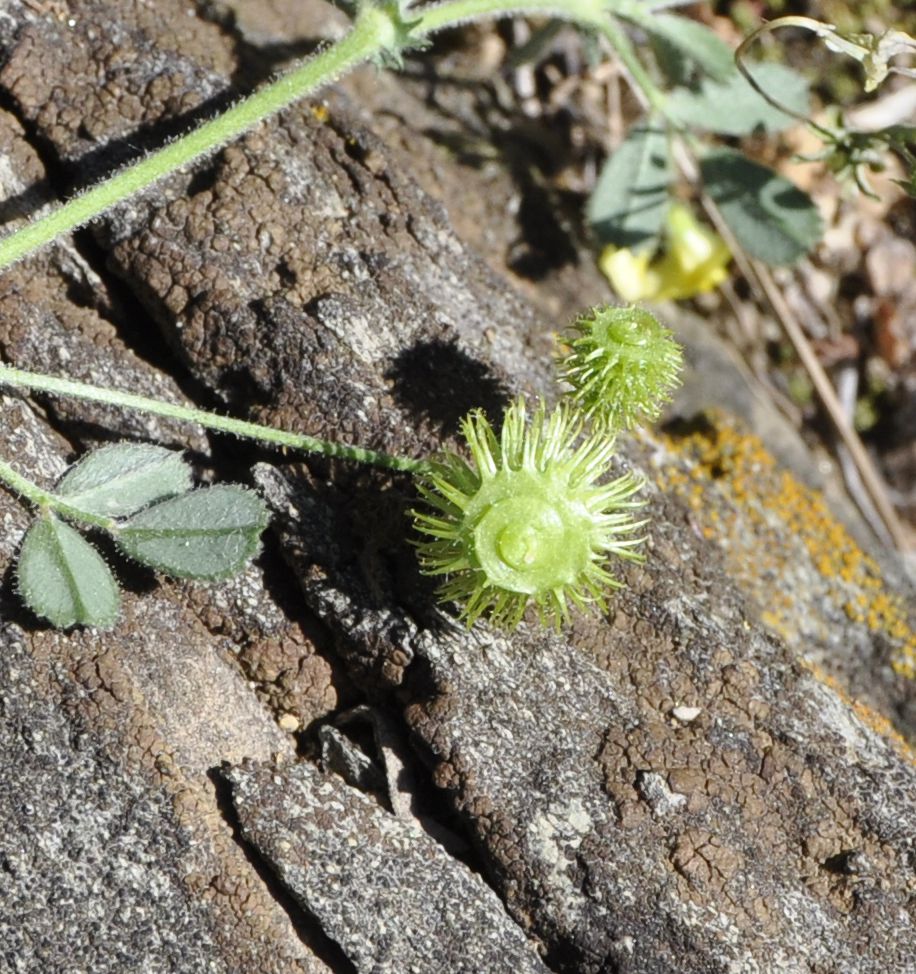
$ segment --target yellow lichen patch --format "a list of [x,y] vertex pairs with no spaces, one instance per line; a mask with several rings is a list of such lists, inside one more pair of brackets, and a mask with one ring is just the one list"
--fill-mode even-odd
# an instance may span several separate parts
[[901,756],[916,765],[916,753],[897,731],[886,717],[856,698],[850,696],[837,679],[816,664],[802,659],[802,665],[820,682],[831,688],[843,702],[849,706],[863,724],[890,741]]
[[[714,414],[708,423],[684,436],[668,438],[669,451],[683,460],[659,470],[659,486],[682,497],[696,519],[701,535],[717,540],[739,582],[757,598],[765,624],[795,645],[829,634],[840,612],[850,623],[884,635],[892,644],[891,666],[898,675],[916,679],[916,638],[902,600],[886,590],[878,564],[861,550],[844,526],[832,515],[820,493],[804,485],[779,466],[757,437],[747,434],[730,421]],[[795,591],[810,591],[811,567],[822,578],[822,600],[809,598],[801,605]]]

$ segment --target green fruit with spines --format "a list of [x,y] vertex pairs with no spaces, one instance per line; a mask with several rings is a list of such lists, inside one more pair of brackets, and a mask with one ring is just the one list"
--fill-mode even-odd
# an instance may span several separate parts
[[482,411],[474,410],[461,422],[471,461],[449,451],[430,461],[416,483],[426,508],[412,512],[420,537],[416,547],[423,572],[446,577],[438,593],[443,600],[459,604],[461,618],[470,626],[482,616],[507,629],[517,626],[529,604],[536,605],[541,620],[558,626],[569,619],[570,607],[606,609],[606,592],[622,585],[607,568],[608,557],[642,560],[636,549],[643,540],[637,533],[645,521],[635,519],[632,513],[643,505],[635,496],[643,482],[631,472],[608,481],[604,478],[614,454],[614,435],[602,430],[583,437],[583,416],[565,403],[550,411],[540,401],[531,413],[522,397],[507,407],[499,437]]
[[657,419],[664,404],[670,400],[672,391],[678,384],[683,362],[682,351],[671,330],[663,326],[653,314],[636,306],[619,307],[603,306],[591,309],[578,317],[563,340],[566,348],[559,356],[559,375],[571,388],[567,396],[592,422],[613,431],[623,430]]

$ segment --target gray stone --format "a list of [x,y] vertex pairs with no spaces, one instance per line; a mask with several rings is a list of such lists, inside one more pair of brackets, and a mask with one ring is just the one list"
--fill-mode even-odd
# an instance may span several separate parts
[[519,927],[509,918],[497,896],[480,877],[448,854],[415,824],[396,817],[335,775],[322,774],[307,762],[285,767],[248,764],[224,772],[231,782],[234,802],[245,837],[258,849],[300,903],[320,920],[324,930],[342,946],[360,974],[461,974],[546,974],[547,969]]
[[4,825],[0,839],[0,969],[11,974],[119,974],[224,974],[230,969],[218,954],[206,906],[189,898],[180,869],[188,853],[187,836],[176,820],[166,796],[151,790],[141,773],[131,773],[98,750],[91,733],[78,727],[49,702],[38,681],[25,639],[7,624],[0,631],[0,813]]
[[[912,755],[892,730],[914,734],[914,681],[905,676],[914,631],[912,587],[854,544],[822,504],[728,419],[707,413],[710,398],[739,407],[765,436],[774,429],[722,355],[698,353],[694,389],[675,426],[622,441],[620,464],[647,473],[651,532],[645,567],[627,566],[607,617],[582,618],[560,635],[525,624],[515,635],[456,627],[419,573],[404,531],[414,494],[408,478],[354,470],[349,464],[278,456],[257,477],[277,513],[265,560],[227,588],[194,588],[129,574],[124,619],[114,632],[52,634],[7,602],[9,685],[0,807],[19,874],[0,873],[0,915],[21,970],[52,970],[63,958],[101,970],[224,970],[303,974],[396,962],[388,949],[464,963],[453,938],[466,918],[488,957],[521,957],[570,974],[792,971],[846,974],[910,970],[914,953]],[[326,95],[321,111],[301,106],[98,221],[92,246],[69,242],[2,275],[0,340],[9,359],[178,398],[182,395],[291,428],[419,457],[453,440],[457,419],[473,405],[497,415],[506,397],[523,389],[550,395],[550,330],[607,293],[588,256],[555,237],[560,255],[540,282],[508,272],[518,187],[511,171],[464,168],[439,144],[434,101],[461,87],[382,79],[369,70]],[[160,140],[236,78],[254,7],[229,30],[231,3],[206,5],[220,25],[188,14],[187,4],[71,0],[64,19],[57,4],[9,1],[0,12],[0,90],[19,123],[5,119],[2,174],[23,173],[6,213],[18,218],[50,188],[31,140],[55,163],[55,183],[68,192],[131,152]],[[97,410],[7,397],[0,446],[46,482],[114,423],[122,435],[181,440],[182,430]],[[393,716],[419,756],[377,741],[394,816],[310,766],[318,744],[312,723],[365,700]],[[432,820],[468,835],[488,888],[428,837]],[[464,89],[453,100],[446,135],[504,124]],[[20,506],[0,496],[7,563],[28,521]],[[319,877],[343,868],[362,882],[348,901],[330,901]],[[229,760],[248,843],[212,769]],[[477,904],[467,918],[443,908],[454,882]],[[243,450],[219,451],[220,466],[244,477]],[[79,917],[104,932],[104,947],[78,939]],[[285,0],[272,0],[269,35],[277,38]],[[272,844],[295,821],[294,856]],[[409,888],[406,898],[385,897],[386,874]],[[68,871],[56,872],[47,849],[69,853]],[[500,917],[494,940],[480,928],[484,916]],[[804,468],[798,443],[778,453]],[[72,913],[52,909],[61,889]]]

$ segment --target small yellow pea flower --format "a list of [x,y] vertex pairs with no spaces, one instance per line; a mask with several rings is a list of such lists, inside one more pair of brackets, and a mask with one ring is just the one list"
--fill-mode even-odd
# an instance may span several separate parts
[[599,256],[598,267],[608,279],[619,298],[627,303],[636,303],[655,298],[662,285],[657,270],[651,267],[650,263],[654,255],[650,250],[633,251],[628,248],[618,248],[608,244]]
[[665,227],[666,247],[664,255],[655,259],[653,252],[646,250],[635,252],[625,248],[605,247],[599,258],[599,267],[620,297],[626,301],[681,300],[714,290],[727,278],[727,266],[731,259],[731,254],[724,240],[713,230],[698,222],[691,211],[681,204],[673,204],[669,209]]

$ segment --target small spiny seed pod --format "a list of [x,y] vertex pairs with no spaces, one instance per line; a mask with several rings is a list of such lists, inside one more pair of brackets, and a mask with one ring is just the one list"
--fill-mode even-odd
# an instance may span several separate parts
[[646,521],[636,521],[631,513],[643,503],[633,498],[643,483],[631,473],[601,484],[614,451],[614,436],[602,430],[580,441],[583,421],[578,412],[563,404],[548,415],[543,403],[535,408],[529,424],[525,401],[521,398],[507,407],[499,439],[481,410],[471,412],[462,422],[462,432],[471,455],[472,463],[453,453],[441,454],[418,479],[418,490],[429,508],[413,512],[415,527],[423,537],[416,544],[424,573],[448,576],[438,592],[443,600],[459,603],[462,617],[469,626],[484,615],[497,625],[515,628],[530,601],[538,607],[540,619],[558,625],[568,619],[570,603],[584,610],[592,604],[604,611],[604,593],[621,585],[604,566],[609,554],[631,560],[642,560],[634,549],[644,540],[635,533]]
[[635,307],[605,307],[591,309],[576,320],[566,341],[569,350],[559,360],[560,377],[572,387],[569,396],[590,420],[613,431],[629,428],[657,418],[664,403],[670,400],[670,392],[678,384],[682,361],[682,352],[671,331],[660,324],[653,314]]

